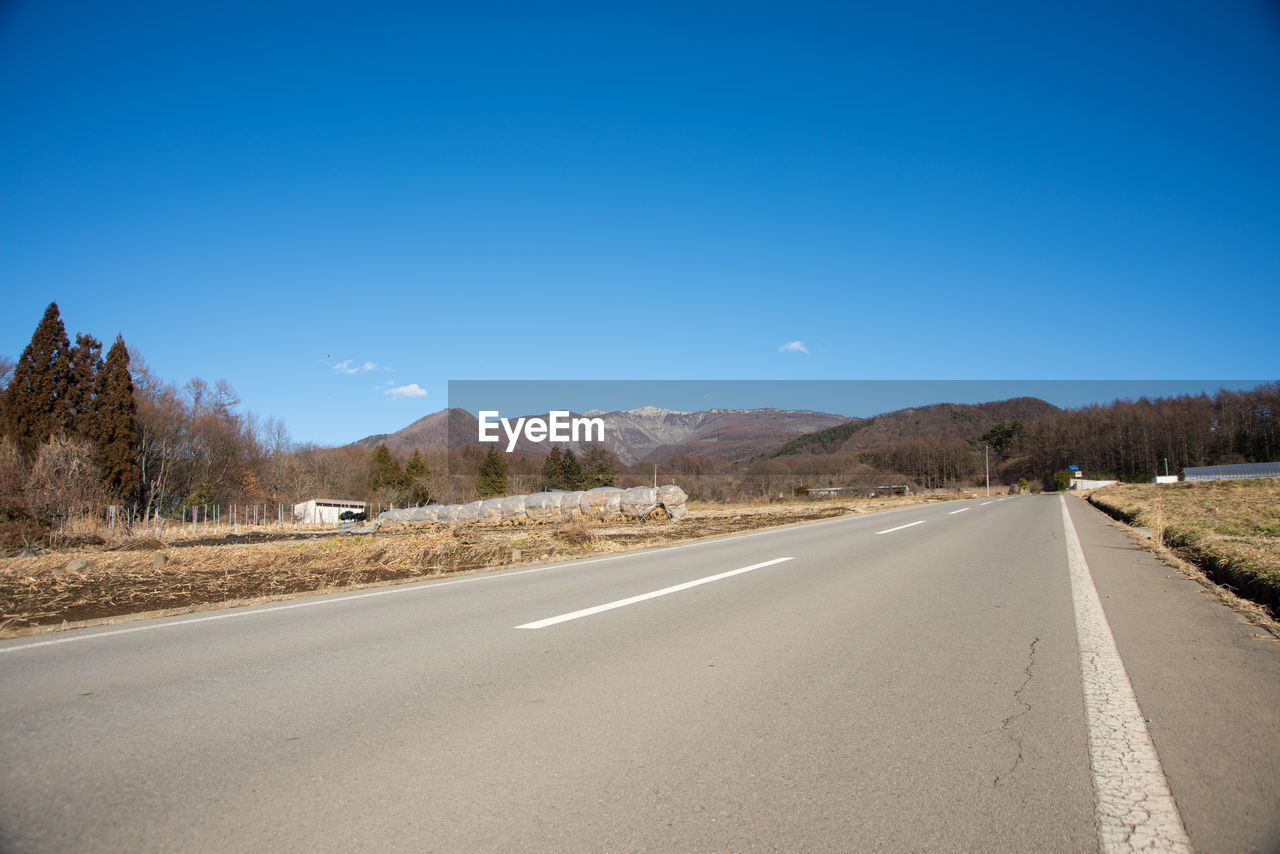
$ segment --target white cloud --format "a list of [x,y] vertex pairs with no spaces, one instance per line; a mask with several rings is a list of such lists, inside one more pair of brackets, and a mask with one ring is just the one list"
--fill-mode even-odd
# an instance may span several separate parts
[[427,396],[428,392],[415,383],[412,383],[407,385],[385,389],[384,394],[388,397],[395,399],[423,397]]
[[798,352],[808,354],[809,352],[803,341],[796,340],[785,344],[778,348],[779,352],[789,351],[792,352]]
[[333,365],[333,370],[337,373],[352,375],[362,372],[366,372],[374,370],[378,368],[378,364],[368,361],[364,362],[358,365],[353,364],[354,360],[348,359]]

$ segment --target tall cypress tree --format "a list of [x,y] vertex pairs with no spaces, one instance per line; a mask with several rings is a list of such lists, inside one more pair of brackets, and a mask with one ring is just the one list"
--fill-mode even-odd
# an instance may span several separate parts
[[93,399],[98,379],[103,367],[101,342],[89,335],[77,334],[75,346],[69,350],[67,403],[64,427],[68,432],[89,439],[95,439],[93,420]]
[[33,455],[39,445],[67,423],[67,399],[69,384],[69,344],[56,302],[50,304],[15,367],[13,377],[6,391],[0,434],[10,437],[24,454]]
[[92,407],[92,430],[97,446],[97,462],[104,485],[116,496],[123,499],[136,498],[140,482],[140,474],[137,460],[139,443],[138,421],[127,348],[122,336],[118,336],[109,350],[104,364],[100,372]]

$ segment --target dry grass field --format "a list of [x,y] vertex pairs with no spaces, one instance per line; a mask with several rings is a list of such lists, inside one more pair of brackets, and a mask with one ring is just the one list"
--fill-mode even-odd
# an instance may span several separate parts
[[928,499],[913,497],[748,505],[691,504],[689,516],[679,522],[571,522],[525,526],[385,527],[370,535],[284,531],[210,537],[164,536],[106,537],[102,545],[82,546],[31,556],[0,559],[0,636],[26,633],[66,623],[200,609],[283,598],[310,592],[338,590],[623,551],[906,505]]
[[1243,480],[1150,485],[1120,484],[1095,491],[1088,500],[1115,517],[1149,529],[1152,539],[1204,570],[1214,581],[1265,607],[1273,617],[1280,617],[1280,479]]

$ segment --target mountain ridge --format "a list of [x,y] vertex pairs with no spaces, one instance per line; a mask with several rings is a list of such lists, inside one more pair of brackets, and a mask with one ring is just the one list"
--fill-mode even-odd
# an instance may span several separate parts
[[[625,464],[664,462],[677,455],[698,455],[729,462],[810,453],[860,453],[874,451],[890,443],[917,438],[975,438],[999,423],[1019,419],[1027,421],[1059,410],[1055,406],[1037,398],[1024,397],[978,404],[943,403],[900,409],[867,418],[854,418],[812,410],[752,409],[714,409],[689,412],[651,406],[608,412],[571,413],[571,417],[603,417],[608,427],[603,445]],[[431,413],[394,432],[371,435],[350,444],[371,448],[381,443],[398,452],[478,445],[478,419],[463,409],[451,408]],[[546,444],[531,443],[521,434],[514,450],[537,457],[546,453]],[[580,453],[588,442],[556,443]],[[548,412],[523,416],[547,418]]]
[[[604,417],[609,428],[602,444],[626,464],[641,462],[662,462],[677,454],[702,454],[731,462],[758,456],[793,437],[842,422],[845,416],[808,410],[755,409],[718,409],[689,412],[646,406],[624,411],[571,413],[571,417]],[[394,432],[371,435],[350,444],[371,448],[384,442],[390,449],[405,452],[478,444],[478,420],[467,411],[454,408],[431,413]],[[514,450],[535,455],[546,453],[546,446],[530,443],[521,435]],[[578,452],[589,443],[564,443]],[[547,418],[545,412],[524,416]]]
[[1057,406],[1035,397],[1020,397],[975,404],[940,403],[900,409],[863,419],[851,419],[844,424],[796,437],[766,456],[773,458],[808,453],[831,453],[854,454],[876,451],[891,443],[920,438],[953,438],[966,439],[981,436],[1000,423],[1017,420],[1029,421],[1060,411]]

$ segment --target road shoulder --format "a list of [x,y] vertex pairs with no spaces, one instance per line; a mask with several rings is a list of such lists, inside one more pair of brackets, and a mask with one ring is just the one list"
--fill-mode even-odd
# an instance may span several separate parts
[[1197,851],[1275,851],[1280,824],[1280,687],[1280,642],[1250,624],[1197,584],[1140,547],[1110,525],[1103,512],[1070,498],[1067,503],[1106,615],[1191,840]]

